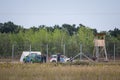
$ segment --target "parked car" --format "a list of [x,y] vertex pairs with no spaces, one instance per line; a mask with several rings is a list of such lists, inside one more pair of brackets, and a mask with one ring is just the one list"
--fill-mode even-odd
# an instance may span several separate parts
[[[70,61],[70,58],[65,57],[67,56],[61,55],[60,56],[60,62],[62,62],[62,63]],[[50,62],[58,62],[58,58],[57,60],[58,56],[59,55],[51,55],[50,60]]]
[[41,63],[42,61],[42,59],[41,55],[35,54],[36,53],[32,53],[28,55],[29,56],[24,57],[23,61],[26,63]]
[[27,56],[34,53],[34,54],[41,55],[41,52],[39,51],[23,51],[21,57],[20,58],[20,62],[24,62],[23,59]]

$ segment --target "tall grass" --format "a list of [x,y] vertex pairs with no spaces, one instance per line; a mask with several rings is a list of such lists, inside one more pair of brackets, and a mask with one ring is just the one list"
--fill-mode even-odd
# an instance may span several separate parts
[[24,64],[16,63],[18,64],[8,63],[0,63],[0,80],[120,80],[120,65],[111,65],[113,64],[109,65],[100,64],[90,65],[64,65],[66,66],[59,64]]

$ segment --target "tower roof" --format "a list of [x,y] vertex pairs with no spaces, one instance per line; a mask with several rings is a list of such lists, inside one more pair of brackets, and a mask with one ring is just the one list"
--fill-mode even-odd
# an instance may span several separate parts
[[105,36],[107,34],[103,33],[97,33],[96,36]]

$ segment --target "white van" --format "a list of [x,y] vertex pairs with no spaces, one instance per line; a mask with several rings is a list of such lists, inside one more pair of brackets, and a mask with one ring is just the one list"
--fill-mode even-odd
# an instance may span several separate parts
[[20,59],[20,62],[23,62],[23,59],[27,56],[32,53],[36,54],[41,55],[41,52],[37,51],[23,51]]

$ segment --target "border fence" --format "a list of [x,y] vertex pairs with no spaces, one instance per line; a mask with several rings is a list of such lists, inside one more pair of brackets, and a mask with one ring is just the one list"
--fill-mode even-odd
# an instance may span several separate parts
[[[29,44],[31,43],[14,43],[16,44],[11,44],[11,46],[4,45],[2,45],[7,47],[3,49],[4,48],[1,48],[0,53],[0,62],[4,61],[3,62],[19,61],[20,58],[23,51],[40,51],[40,52],[48,57],[49,57],[53,54],[61,53],[62,54],[68,57],[73,57],[79,53],[80,53],[80,44],[74,45],[70,46],[72,45],[66,44],[45,44],[37,43],[31,44],[33,43]],[[120,60],[120,42],[118,43],[107,43],[106,46],[108,57],[109,60],[114,60],[112,61]],[[92,57],[93,53],[94,46],[82,44],[83,46],[82,50],[84,54],[85,54],[90,57]]]

